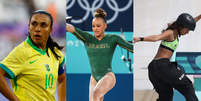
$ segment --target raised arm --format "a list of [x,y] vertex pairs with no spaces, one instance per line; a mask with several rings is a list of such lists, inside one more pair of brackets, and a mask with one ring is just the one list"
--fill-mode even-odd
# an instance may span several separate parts
[[201,18],[201,14],[196,17],[194,19],[196,22],[200,20]]
[[172,34],[173,36],[173,31],[172,30],[168,30],[166,31],[161,34],[157,35],[153,35],[146,37],[135,37],[133,38],[134,42],[135,43],[140,41],[144,41],[155,42],[161,40],[166,40],[166,39],[171,37]]
[[70,32],[71,33],[76,36],[76,38],[84,42],[85,42],[86,39],[90,37],[88,36],[92,35],[88,33],[88,32],[80,30],[81,29],[77,28],[70,24],[66,23],[66,31]]
[[71,32],[69,33],[74,33],[75,30],[73,25],[66,23],[66,31]]

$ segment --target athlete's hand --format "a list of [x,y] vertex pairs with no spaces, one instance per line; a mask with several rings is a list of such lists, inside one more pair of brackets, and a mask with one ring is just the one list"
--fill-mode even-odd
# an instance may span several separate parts
[[66,23],[66,31],[71,32],[69,33],[73,33],[75,30],[73,25]]
[[194,19],[196,22],[200,20],[201,18],[201,14],[196,17]]
[[133,37],[133,42],[135,43],[140,41],[140,38],[138,37]]

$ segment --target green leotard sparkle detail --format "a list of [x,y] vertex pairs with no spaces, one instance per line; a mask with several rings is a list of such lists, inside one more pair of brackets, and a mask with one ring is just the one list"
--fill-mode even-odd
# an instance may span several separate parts
[[173,30],[175,38],[175,40],[171,42],[170,42],[163,40],[162,39],[160,47],[166,48],[167,49],[173,52],[175,51],[178,46],[179,42],[177,39],[176,35],[174,31],[175,30]]
[[106,73],[111,72],[112,72],[111,64],[113,55],[116,47],[118,45],[123,48],[130,51],[131,52],[133,52],[133,45],[129,43],[123,39],[118,35],[112,34],[106,34],[100,41],[93,35],[87,32],[81,31],[80,29],[76,28],[75,27],[75,31],[73,34],[80,40],[84,42],[85,48],[87,52],[91,68],[91,71],[92,75],[95,79],[98,82]]

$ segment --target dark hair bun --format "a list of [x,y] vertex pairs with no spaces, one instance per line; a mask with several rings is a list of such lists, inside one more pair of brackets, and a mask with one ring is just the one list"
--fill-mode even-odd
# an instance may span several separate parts
[[103,8],[99,8],[95,10],[94,16],[97,17],[101,17],[105,18],[107,14],[106,14],[105,10],[101,9]]

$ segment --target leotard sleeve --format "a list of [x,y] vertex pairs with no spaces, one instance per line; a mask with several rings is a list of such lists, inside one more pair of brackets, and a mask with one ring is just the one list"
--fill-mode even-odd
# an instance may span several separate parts
[[75,30],[72,34],[76,36],[77,38],[78,39],[84,42],[85,42],[85,41],[90,34],[87,32],[83,31],[78,28],[75,28]]
[[113,37],[115,38],[115,42],[118,43],[116,44],[123,48],[133,53],[133,44],[132,44],[128,42],[118,35],[115,35],[114,33]]

